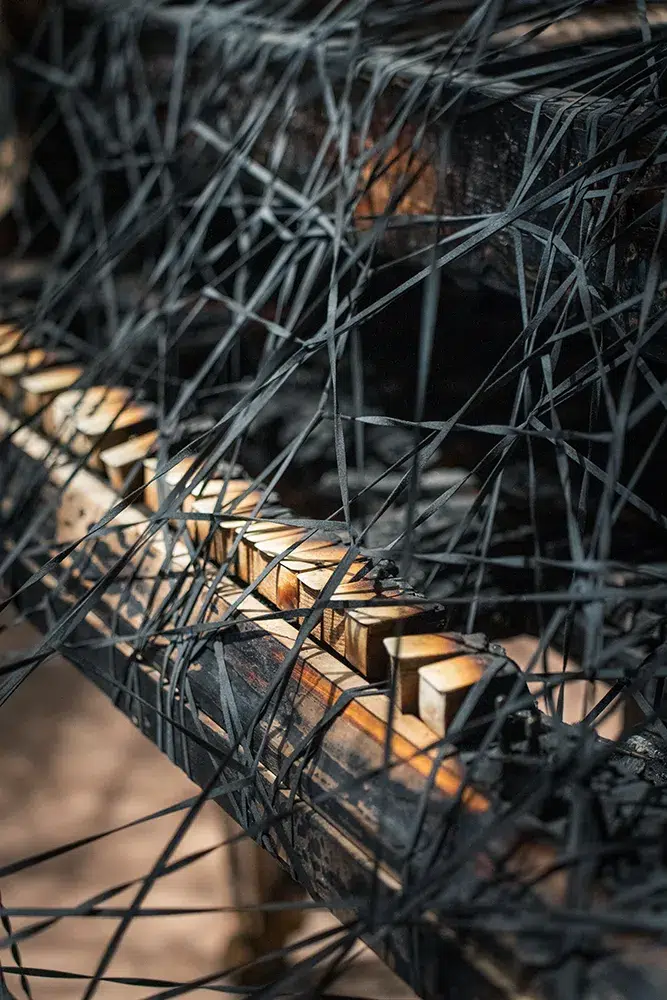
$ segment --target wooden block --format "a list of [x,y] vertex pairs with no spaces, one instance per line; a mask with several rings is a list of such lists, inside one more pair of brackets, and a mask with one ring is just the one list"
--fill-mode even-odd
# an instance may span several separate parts
[[76,366],[60,366],[23,376],[20,380],[20,384],[23,395],[22,403],[25,414],[31,416],[38,412],[60,392],[68,389],[83,375],[83,369]]
[[252,491],[241,499],[225,494],[223,499],[218,496],[187,497],[187,511],[208,515],[210,520],[185,521],[186,529],[196,543],[203,543],[211,534],[212,523],[215,518],[215,529],[212,534],[210,555],[217,563],[226,561],[234,537],[234,533],[239,524],[239,518],[251,514],[262,498],[260,491]]
[[[346,610],[377,599],[381,596],[399,597],[400,591],[396,588],[379,590],[374,581],[366,579],[352,582],[351,578],[359,572],[358,564],[353,564],[326,602],[321,621],[313,632],[314,637],[329,645],[342,656],[346,656],[346,630],[345,626]],[[333,570],[325,570],[317,569],[299,575],[299,608],[311,608],[321,594],[333,574]]]
[[464,654],[418,668],[418,713],[421,720],[440,736],[445,736],[468,692],[482,677],[484,672],[483,658]]
[[157,480],[158,458],[155,456],[147,458],[144,462],[144,503],[155,513],[159,508],[161,503],[187,473],[194,463],[194,457],[187,457],[165,472]]
[[282,553],[286,554],[258,585],[258,592],[283,610],[298,608],[299,589],[298,578],[300,574],[316,568],[335,567],[346,551],[344,547],[334,545],[325,539],[307,538],[302,541],[298,530],[295,537],[283,536],[254,542],[253,562],[254,580],[258,578],[268,565]]
[[58,441],[69,448],[74,454],[87,457],[87,464],[92,468],[104,471],[99,456],[100,451],[125,441],[128,437],[148,429],[153,422],[154,413],[151,407],[146,404],[131,402],[131,390],[118,387],[97,386],[87,390],[72,390],[59,394],[48,409],[49,422]]
[[59,357],[55,352],[47,352],[39,347],[4,355],[0,356],[0,375],[11,377],[26,375],[31,371],[47,363],[50,359]]
[[232,479],[226,479],[215,478],[206,480],[198,484],[193,490],[191,496],[196,498],[201,497],[219,496],[224,490],[226,498],[230,498],[239,496],[250,489],[250,484],[247,480],[238,478]]
[[261,571],[259,557],[255,555],[255,542],[280,538],[290,539],[286,546],[296,541],[306,537],[306,531],[284,523],[266,519],[240,525],[236,523],[234,527],[234,535],[239,538],[237,553],[237,572],[241,579],[247,583],[254,579]]
[[416,596],[404,591],[397,602],[387,605],[347,610],[345,625],[346,633],[345,644],[347,660],[364,676],[373,681],[384,680],[389,674],[389,664],[388,649],[385,643],[394,632],[417,631],[425,629],[430,621],[428,608],[410,603],[410,599]]
[[418,710],[418,672],[419,668],[462,652],[462,638],[444,634],[430,634],[393,636],[383,639],[383,646],[389,658],[389,662],[396,675],[396,692],[398,704],[402,711],[416,714]]
[[[163,492],[166,497],[181,481],[195,463],[195,457],[187,457],[179,462],[160,476],[160,481],[163,485]],[[225,479],[215,478],[200,483],[192,490],[191,497],[216,496],[220,494],[225,484]],[[246,479],[230,478],[227,482],[226,496],[235,497],[248,490],[250,485]],[[144,464],[144,481],[147,485],[155,477],[157,470],[157,456],[146,460]],[[144,497],[144,501],[154,510],[157,510],[157,500],[158,490],[157,481],[147,487],[150,494],[149,498]]]
[[63,360],[62,356],[55,352],[48,352],[42,349],[36,348],[25,351],[20,351],[0,356],[0,392],[6,399],[16,399],[21,393],[20,377],[43,367]]
[[97,386],[84,390],[69,390],[58,395],[48,409],[48,417],[49,431],[63,443],[67,436],[72,436],[76,433],[78,420],[84,415],[92,412],[97,416],[101,411],[106,417],[106,425],[109,421],[108,412],[115,414],[130,402],[131,393],[129,389],[112,388],[103,386]]
[[141,484],[143,473],[143,466],[139,465],[149,452],[156,446],[158,439],[158,430],[152,430],[145,434],[130,438],[126,441],[100,452],[100,458],[111,486],[120,493],[127,495],[133,492]]

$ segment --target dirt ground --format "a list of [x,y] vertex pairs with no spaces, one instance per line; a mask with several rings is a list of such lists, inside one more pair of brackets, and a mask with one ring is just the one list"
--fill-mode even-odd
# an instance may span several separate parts
[[[112,828],[177,803],[195,794],[197,788],[128,722],[93,685],[61,658],[42,665],[0,711],[0,866]],[[180,813],[136,827],[4,879],[0,887],[5,907],[71,907],[110,887],[146,874],[179,822]],[[107,974],[113,976],[153,978],[183,982],[224,968],[224,949],[236,926],[234,914],[211,914],[147,917],[135,920]],[[114,918],[65,918],[22,944],[22,958],[27,967],[91,974],[117,924]],[[160,880],[146,901],[145,906],[189,908],[234,906],[228,849],[223,847],[180,872]],[[384,1000],[409,1000],[413,995],[366,949],[360,948],[353,964],[330,990],[334,993],[373,997]],[[212,802],[199,817],[179,853],[194,851],[220,843],[232,828]],[[85,983],[32,976],[31,985],[34,1000],[64,1000],[83,995]],[[0,663],[8,650],[31,646],[36,634],[24,624],[0,633]],[[101,983],[96,995],[101,1000],[132,1000],[153,995],[154,989]],[[310,915],[298,939],[337,924],[328,913]],[[17,998],[23,995],[15,976],[8,976],[8,985]],[[132,896],[127,891],[107,905],[124,906]],[[187,994],[198,998],[213,995],[200,989]],[[16,918],[12,922],[15,928],[34,921]],[[5,952],[0,958],[7,965],[14,963]]]

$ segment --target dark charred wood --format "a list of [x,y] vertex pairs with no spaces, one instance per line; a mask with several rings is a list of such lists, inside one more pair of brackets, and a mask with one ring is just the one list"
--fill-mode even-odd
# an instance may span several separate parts
[[[147,613],[152,581],[125,575],[103,589],[95,603],[60,643],[60,648],[177,764],[204,787],[220,767],[223,780],[247,776],[252,756],[259,751],[260,769],[252,768],[247,800],[225,794],[221,804],[288,868],[309,891],[341,914],[361,921],[369,941],[421,995],[432,1000],[461,996],[495,1000],[511,995],[517,981],[539,997],[556,998],[558,986],[551,984],[550,966],[573,960],[559,933],[543,934],[540,923],[558,902],[559,888],[546,888],[546,897],[528,890],[509,870],[501,882],[492,877],[496,852],[506,850],[516,834],[497,826],[489,840],[489,824],[498,823],[498,815],[459,809],[452,832],[434,854],[452,799],[407,763],[393,768],[389,777],[381,775],[384,758],[383,738],[347,712],[332,713],[325,726],[321,721],[332,704],[329,694],[311,682],[308,664],[298,659],[278,697],[265,698],[284,660],[285,649],[255,625],[239,623],[217,636],[223,652],[216,655],[211,641],[198,642],[186,674],[164,656],[165,647],[148,637],[131,642]],[[59,570],[26,590],[19,598],[24,612],[48,633],[53,622],[90,594],[90,586],[117,563],[119,551],[109,534],[62,561]],[[21,500],[1,529],[5,551],[19,538],[34,509],[55,511],[59,506],[59,492],[48,482],[42,465],[5,439],[1,458],[10,473],[6,508],[17,490]],[[621,951],[610,973],[603,931],[586,929],[585,997],[595,998],[609,974],[621,1000],[632,1000],[625,984],[633,981]],[[525,927],[519,936],[492,933],[476,922],[462,937],[451,927],[472,914],[466,901],[473,899],[504,911],[517,891],[522,914],[532,913],[537,934]],[[543,865],[557,844],[556,828],[536,822],[525,843],[534,864]],[[15,592],[39,566],[28,551],[14,561],[10,589]],[[404,910],[403,887],[439,887],[427,894],[427,904]],[[374,860],[379,851],[388,874],[374,894]],[[660,979],[651,987],[651,968],[640,967],[651,999],[660,997]],[[54,534],[47,518],[43,526],[46,540]],[[417,830],[414,812],[424,806]],[[246,742],[229,735],[246,731]],[[119,637],[129,638],[133,654]],[[229,694],[221,696],[223,677]],[[354,896],[355,906],[343,905]]]
[[[591,177],[590,193],[605,186],[593,178],[620,160],[642,163],[651,153],[667,115],[658,105],[633,108],[631,98],[617,102],[577,94],[575,83],[567,95],[543,85],[535,94],[485,76],[449,76],[446,66],[433,75],[428,60],[393,66],[379,49],[370,48],[364,69],[357,71],[349,98],[352,130],[348,149],[342,150],[330,124],[314,58],[305,50],[298,73],[290,68],[295,59],[295,41],[287,26],[265,38],[259,29],[209,7],[192,20],[183,92],[200,95],[183,119],[172,170],[178,181],[178,195],[186,201],[197,194],[224,163],[240,166],[249,193],[258,182],[251,165],[267,166],[276,144],[287,143],[276,172],[283,182],[299,192],[327,136],[324,164],[335,172],[340,156],[362,157],[348,239],[363,238],[377,215],[377,249],[393,259],[408,259],[411,267],[422,267],[435,237],[450,241],[442,247],[449,269],[517,295],[516,226],[521,226],[525,278],[529,292],[544,281],[544,244],[577,185]],[[586,278],[602,306],[609,294],[617,301],[642,293],[659,226],[659,212],[665,177],[664,166],[645,166],[620,177],[611,210],[618,209],[614,223],[604,226],[587,251]],[[188,8],[168,8],[149,12],[147,24],[138,33],[146,78],[158,123],[164,120],[173,78],[175,34]],[[108,43],[101,5],[72,4],[67,10],[74,36],[93,15],[99,37],[96,60],[82,75],[81,90],[101,112],[112,96],[104,92],[100,72]],[[256,141],[240,141],[251,110],[263,102],[268,110],[282,80],[293,77],[293,112],[285,122],[283,102],[267,114]],[[67,139],[67,129],[44,136],[35,156],[60,171],[59,185],[74,185],[80,169],[76,156],[54,155],[55,144]],[[557,137],[545,162],[536,170],[521,199],[508,211],[523,176],[525,151],[533,128],[536,147],[550,132]],[[579,199],[560,239],[577,253],[585,211],[589,231],[595,224],[598,200]],[[333,45],[317,53],[331,83],[333,100],[341,100],[347,66]],[[30,90],[48,103],[52,95],[31,64],[18,63],[22,107]],[[158,223],[152,231],[148,214],[132,251],[139,259],[166,238]],[[106,173],[107,209],[112,215],[126,198],[121,170]],[[571,277],[572,261],[557,248],[547,286],[552,288]],[[487,217],[490,226],[484,237],[457,237],[470,217]],[[384,65],[387,83],[377,95],[364,75]],[[274,190],[275,208],[298,214],[295,204]],[[222,211],[211,224],[211,233],[223,233],[231,222]],[[336,199],[331,192],[317,202],[318,211],[331,214]],[[607,269],[610,245],[615,245],[615,268]],[[413,107],[410,88],[422,89]],[[366,123],[366,106],[370,97],[373,112]],[[551,206],[543,202],[549,192],[556,199]]]

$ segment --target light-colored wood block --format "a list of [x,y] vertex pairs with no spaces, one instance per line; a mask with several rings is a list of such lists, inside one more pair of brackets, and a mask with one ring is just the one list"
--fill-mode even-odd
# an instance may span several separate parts
[[[158,490],[158,481],[150,482],[156,476],[158,465],[157,457],[150,457],[144,464],[144,482],[146,486],[144,501],[153,511],[158,510],[158,494],[168,495],[181,481],[195,463],[195,457],[187,457],[177,463],[158,478],[162,488]],[[225,479],[215,478],[197,484],[191,493],[191,497],[218,496],[225,484]],[[250,485],[246,479],[228,479],[226,496],[235,497],[248,490]],[[189,502],[189,495],[184,502]]]
[[144,434],[130,438],[126,441],[100,452],[100,458],[111,486],[120,493],[129,494],[139,487],[142,481],[143,473],[143,461],[158,442],[158,430],[153,430]]
[[421,634],[393,636],[384,639],[383,644],[396,677],[396,691],[397,703],[402,711],[416,714],[418,710],[419,690],[419,668],[449,658],[455,658],[460,661],[466,660],[474,664],[484,664],[483,658],[466,649],[461,638],[443,633]]
[[144,461],[144,503],[155,513],[161,505],[161,496],[164,500],[191,468],[195,461],[193,457],[183,459],[156,479],[158,467],[158,456],[151,456]]
[[0,375],[11,377],[15,377],[28,374],[32,370],[44,365],[52,358],[57,358],[57,354],[53,352],[48,352],[40,348],[33,348],[28,350],[15,352],[0,356]]
[[21,377],[20,384],[23,396],[22,401],[23,410],[27,416],[32,416],[48,404],[59,392],[69,389],[83,375],[83,368],[76,366],[58,366]]
[[21,394],[20,377],[43,367],[62,360],[62,356],[54,352],[48,352],[40,348],[34,348],[28,350],[14,352],[10,354],[0,356],[0,392],[6,399],[17,399]]
[[254,574],[253,579],[257,580],[261,574],[274,559],[284,553],[284,557],[258,584],[258,592],[272,603],[284,610],[298,609],[299,590],[298,579],[300,574],[316,568],[336,567],[345,552],[344,547],[335,545],[324,539],[308,538],[299,541],[298,535],[293,541],[287,536],[254,542],[253,563]]
[[247,583],[256,578],[265,563],[260,564],[259,558],[255,553],[255,544],[261,541],[278,539],[290,539],[285,542],[285,546],[306,538],[306,531],[288,524],[268,519],[263,519],[256,521],[234,526],[234,534],[238,538],[237,557],[237,572],[241,579]]
[[411,603],[415,595],[405,591],[395,603],[371,607],[351,609],[346,612],[345,627],[346,635],[345,640],[346,656],[350,663],[364,676],[373,682],[385,679],[389,673],[389,663],[388,650],[384,642],[396,633],[413,632],[425,627],[429,609],[424,606]]
[[73,453],[82,457],[86,456],[88,465],[92,468],[103,471],[98,452],[122,442],[129,437],[147,430],[154,421],[154,410],[147,404],[131,402],[131,390],[118,387],[95,386],[87,390],[69,390],[58,395],[46,411],[49,415],[48,421],[55,437]]
[[[222,500],[219,496],[187,497],[187,512],[207,515],[209,520],[186,521],[186,529],[195,542],[201,545],[211,534],[212,525],[215,521],[215,527],[210,540],[210,555],[213,560],[221,563],[227,560],[235,530],[239,525],[239,519],[252,513],[262,498],[260,491],[251,491],[242,498],[231,496],[227,500],[227,493]],[[237,572],[235,563],[233,572]]]
[[464,654],[418,668],[418,713],[421,720],[440,736],[445,736],[468,692],[483,677],[484,667],[482,658]]
[[[396,588],[378,590],[373,580],[364,579],[356,581],[350,579],[360,571],[358,562],[346,574],[327,600],[320,622],[312,634],[318,639],[334,649],[342,656],[346,656],[346,634],[345,621],[347,609],[354,608],[382,597],[399,597],[400,591]],[[299,575],[299,608],[311,608],[321,595],[334,572],[330,569],[324,570],[316,569]]]

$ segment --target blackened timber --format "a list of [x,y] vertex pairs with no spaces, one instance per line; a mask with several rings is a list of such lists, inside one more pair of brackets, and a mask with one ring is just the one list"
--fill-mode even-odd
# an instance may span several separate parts
[[[235,731],[235,737],[225,745],[229,754],[227,776],[257,754],[269,786],[254,785],[260,817],[270,798],[269,816],[285,802],[289,807],[272,828],[277,855],[289,847],[291,869],[315,895],[337,908],[341,896],[367,896],[377,847],[387,868],[389,908],[379,943],[391,953],[391,964],[428,1000],[445,995],[454,973],[457,987],[465,980],[481,1000],[516,995],[515,972],[531,984],[526,996],[552,998],[548,977],[533,968],[536,956],[543,966],[545,941],[541,930],[535,938],[524,928],[519,936],[477,929],[462,940],[453,933],[450,916],[470,895],[502,913],[506,881],[493,879],[495,851],[506,852],[505,833],[495,810],[478,810],[472,796],[459,803],[452,842],[439,841],[438,834],[453,803],[451,784],[429,786],[430,763],[425,771],[404,753],[398,753],[398,764],[386,775],[381,713],[375,709],[376,725],[369,725],[363,679],[353,677],[353,687],[341,684],[350,671],[341,663],[336,678],[316,668],[318,656],[335,665],[332,656],[304,643],[291,670],[285,669],[285,648],[294,648],[294,629],[279,638],[253,616],[260,602],[241,605],[242,617],[222,632],[218,607],[212,609],[219,645],[201,635],[194,658],[179,672],[179,656],[164,657],[166,636],[140,633],[147,619],[150,581],[129,575],[101,589],[59,644],[178,764],[201,781],[192,760],[208,757],[208,775],[220,759],[202,746],[203,718],[221,735]],[[52,633],[53,618],[82,605],[101,576],[117,565],[119,555],[139,529],[138,511],[125,510],[126,538],[103,534],[62,559],[57,571],[42,577],[21,599],[25,613],[45,616],[41,626]],[[557,870],[542,881],[558,858],[549,843],[528,837],[503,872],[513,882],[536,878],[536,893],[522,885],[519,904],[534,913],[537,927],[553,906],[562,905],[564,882]],[[12,459],[42,476],[41,453],[46,444],[25,427],[3,442]],[[81,470],[81,486],[103,510],[108,510],[113,492],[87,470]],[[13,561],[13,590],[24,584],[40,566],[24,552]],[[55,510],[64,498],[56,485],[44,481],[39,506]],[[331,870],[317,833],[326,825],[339,846],[330,848],[340,860]],[[597,929],[586,937],[587,954],[603,956],[610,947]],[[412,887],[422,881],[426,896],[404,910],[406,877]],[[5,530],[4,547],[10,550],[24,526],[19,516]],[[625,953],[617,951],[618,996],[630,1000],[623,984]],[[70,497],[76,529],[100,511],[76,511],[76,495]],[[241,592],[231,583],[229,595],[219,597],[227,606]],[[462,950],[471,967],[459,973],[458,962]],[[46,551],[55,525],[44,523]],[[594,981],[599,966],[592,960],[587,967]],[[238,730],[249,734],[239,753]],[[426,806],[415,827],[415,805]],[[279,691],[274,685],[282,669],[285,683]],[[13,422],[4,414],[2,429],[8,431]],[[221,679],[227,683],[228,697],[221,698]],[[368,702],[382,698],[367,688]],[[343,709],[341,690],[352,698]],[[48,593],[48,605],[33,600]],[[429,850],[435,842],[441,845],[435,857]],[[102,646],[97,656],[92,639]],[[276,716],[267,718],[270,703]],[[234,704],[236,719],[227,711]]]
[[[241,14],[212,7],[148,7],[139,41],[156,117],[166,114],[174,78],[173,60],[180,29],[186,19],[191,39],[183,87],[208,95],[199,102],[196,117],[182,123],[172,165],[179,198],[197,197],[222,167],[239,170],[249,193],[269,189],[280,218],[306,218],[302,193],[308,179],[314,230],[330,238],[339,186],[335,174],[342,159],[359,175],[345,232],[351,242],[368,235],[375,223],[379,251],[419,268],[437,236],[445,265],[516,295],[520,284],[516,240],[520,238],[526,284],[530,290],[545,276],[545,241],[552,249],[547,270],[552,287],[573,277],[573,256],[580,256],[580,233],[588,231],[585,266],[587,282],[600,292],[628,298],[643,293],[647,268],[659,234],[659,212],[665,181],[665,164],[642,165],[656,151],[667,117],[667,110],[658,102],[635,106],[633,91],[615,101],[577,91],[576,81],[567,94],[542,86],[531,92],[515,83],[493,80],[492,65],[474,76],[439,56],[429,61],[425,35],[422,58],[401,59],[400,52],[369,41],[357,66],[351,66],[349,36],[333,31],[307,41],[286,23],[266,32]],[[330,105],[343,97],[350,107],[350,140],[343,149],[330,119]],[[100,4],[69,2],[83,23],[92,18],[99,32],[113,15]],[[312,186],[311,172],[320,154],[327,181],[320,196]],[[24,64],[19,75],[21,93],[40,86]],[[609,204],[604,208],[609,175],[622,163]],[[275,94],[284,92],[288,80],[292,111],[285,117],[285,100],[275,101]],[[255,136],[249,126],[258,107],[266,109]],[[569,204],[569,218],[562,232],[558,219]],[[100,101],[92,83],[85,98]],[[373,73],[386,81],[377,93]],[[282,151],[276,168],[272,156],[277,146]],[[325,100],[324,75],[332,89]],[[614,268],[607,266],[612,245]]]
[[[619,174],[618,199],[630,181],[634,188],[620,210],[612,231],[603,232],[586,265],[588,281],[605,287],[609,242],[616,244],[614,291],[628,297],[643,291],[646,265],[659,232],[659,208],[665,181],[665,165],[642,168],[640,163],[654,152],[667,118],[667,111],[656,104],[635,107],[630,97],[618,103],[576,92],[565,94],[544,88],[533,94],[520,86],[412,60],[392,62],[389,54],[371,50],[356,75],[349,100],[353,122],[349,148],[340,148],[310,62],[294,77],[294,110],[286,121],[282,106],[267,113],[255,144],[244,146],[222,136],[215,123],[224,120],[227,136],[241,135],[248,116],[264,96],[267,109],[295,54],[293,40],[288,32],[255,39],[263,70],[252,86],[226,79],[224,106],[205,105],[181,148],[182,175],[202,188],[223,159],[238,166],[251,184],[265,185],[258,167],[267,170],[278,136],[286,141],[276,176],[295,191],[309,178],[320,151],[332,172],[341,158],[358,160],[359,180],[352,224],[362,235],[378,218],[379,249],[395,259],[410,257],[415,266],[425,263],[420,254],[430,249],[435,237],[449,240],[442,248],[452,268],[469,272],[485,282],[517,294],[518,278],[513,222],[521,224],[525,275],[529,287],[534,286],[543,268],[544,240],[526,235],[525,224],[537,226],[545,238],[551,233],[576,184],[584,184],[575,210],[558,240],[578,248],[583,213],[603,202],[605,183],[595,177],[621,160],[636,164],[627,175]],[[341,98],[347,66],[323,44],[318,55],[327,71],[335,98]],[[210,45],[215,71],[198,50],[197,72],[204,77],[214,71],[226,78],[219,46]],[[564,281],[572,272],[572,261],[555,249],[551,283]],[[147,68],[158,101],[167,81],[168,60]],[[544,163],[526,161],[526,148],[553,143]],[[334,213],[336,192],[333,187],[315,202],[317,212]],[[382,70],[389,81],[379,95],[371,95],[370,71]],[[487,218],[481,233],[458,237],[472,218]],[[204,36],[206,18],[193,24],[194,37]],[[234,77],[252,73],[250,66],[233,65]],[[424,80],[420,100],[413,102],[410,90]],[[226,46],[241,26],[228,24]],[[272,196],[289,200],[289,193],[275,188]],[[299,216],[297,202],[286,206]],[[209,145],[208,169],[203,153]]]

